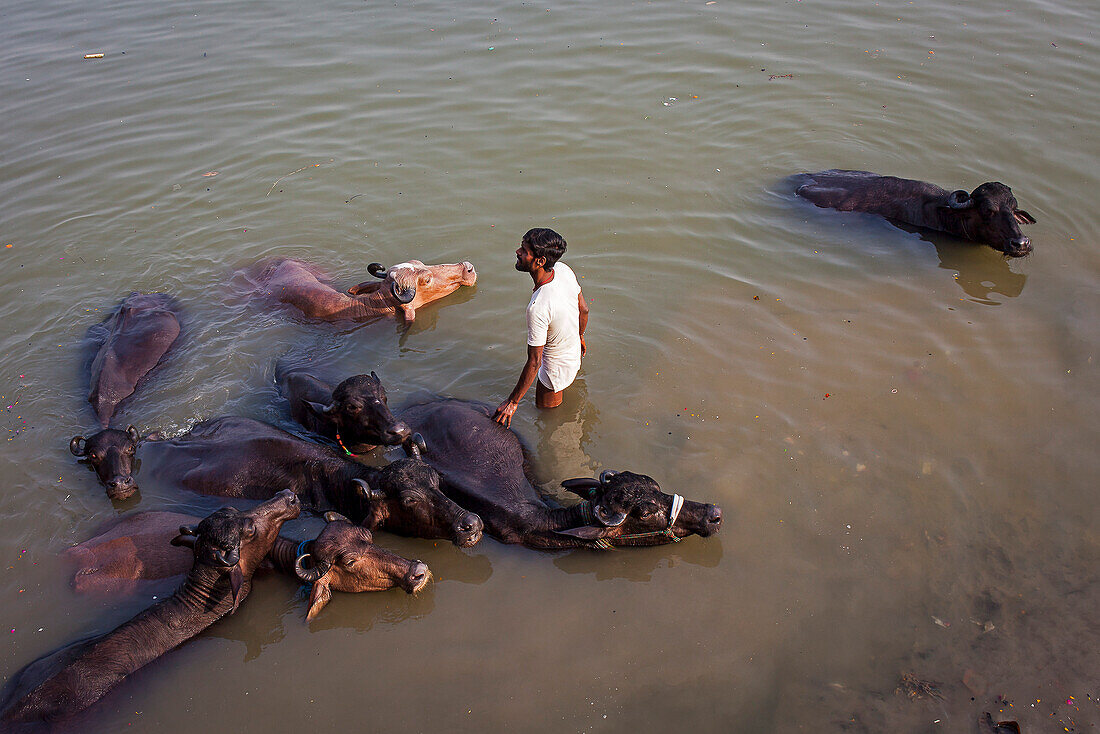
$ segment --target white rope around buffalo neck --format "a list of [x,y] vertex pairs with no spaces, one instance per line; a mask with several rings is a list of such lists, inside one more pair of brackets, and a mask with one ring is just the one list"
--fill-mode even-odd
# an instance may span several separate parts
[[668,529],[672,529],[676,521],[685,501],[683,497],[677,494],[674,494],[672,504]]

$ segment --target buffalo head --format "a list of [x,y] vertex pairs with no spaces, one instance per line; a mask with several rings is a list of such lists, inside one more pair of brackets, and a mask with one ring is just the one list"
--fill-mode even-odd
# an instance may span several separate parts
[[410,429],[405,423],[397,420],[389,409],[385,390],[376,374],[372,371],[369,375],[356,375],[341,382],[332,392],[332,401],[326,405],[303,400],[306,406],[322,420],[332,424],[340,441],[347,446],[363,446],[394,445],[402,443],[410,434]]
[[291,489],[284,489],[269,500],[245,512],[228,507],[216,511],[199,523],[197,527],[181,526],[177,537],[172,540],[172,544],[193,548],[195,558],[192,574],[200,567],[211,569],[219,575],[229,575],[232,595],[232,612],[236,609],[241,599],[241,590],[245,581],[250,580],[257,567],[271,549],[284,522],[299,517],[301,505],[298,497]]
[[563,534],[594,542],[602,541],[615,546],[633,546],[654,545],[676,541],[693,533],[706,537],[718,532],[722,522],[722,512],[718,506],[685,500],[678,495],[666,495],[651,477],[630,472],[604,471],[598,479],[581,478],[567,480],[561,485],[590,502],[593,519],[589,525],[557,531]]
[[398,586],[410,594],[420,592],[431,581],[431,574],[426,564],[419,561],[411,561],[373,544],[371,530],[354,524],[338,513],[328,511],[325,515],[326,526],[319,536],[310,544],[309,551],[296,558],[295,571],[304,582],[312,584],[307,619],[313,619],[330,600],[333,591],[353,593],[384,590]]
[[440,474],[428,464],[416,458],[404,458],[387,465],[369,483],[362,479],[354,479],[364,516],[363,525],[372,529],[383,526],[391,532],[420,538],[446,538],[462,548],[472,546],[480,540],[483,530],[483,522],[477,514],[464,510],[440,491]]
[[383,278],[383,285],[396,301],[396,309],[402,313],[406,321],[413,322],[417,308],[447,295],[462,286],[471,286],[476,283],[477,275],[473,265],[469,261],[453,264],[427,265],[418,260],[412,260],[385,268],[377,262],[368,266],[368,271],[377,277]]
[[113,500],[122,500],[132,497],[139,487],[132,476],[136,449],[140,439],[137,430],[134,426],[129,426],[126,431],[114,429],[104,429],[87,438],[81,435],[72,438],[69,445],[71,453],[87,462],[95,471],[106,489],[109,498]]
[[1030,253],[1032,248],[1029,238],[1023,234],[1020,228],[1020,224],[1033,224],[1036,220],[1024,210],[1018,209],[1016,200],[1008,186],[998,182],[986,182],[969,194],[964,190],[956,190],[947,195],[945,216],[946,221],[954,220],[956,229],[967,238],[987,243],[995,249],[1010,257],[1021,257]]

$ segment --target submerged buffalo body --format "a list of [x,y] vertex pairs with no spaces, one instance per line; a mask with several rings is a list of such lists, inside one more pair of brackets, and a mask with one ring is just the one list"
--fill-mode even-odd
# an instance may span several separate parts
[[901,223],[945,232],[966,239],[986,244],[1010,257],[1021,257],[1031,252],[1031,240],[1020,231],[1020,224],[1036,222],[1031,215],[1017,207],[1017,202],[1008,186],[998,182],[986,182],[969,194],[964,190],[949,191],[927,182],[879,175],[864,171],[830,170],[796,176],[797,185],[796,193],[820,207],[876,214]]
[[103,427],[108,426],[118,404],[133,393],[138,382],[155,367],[180,333],[178,310],[173,299],[169,295],[158,293],[146,294],[132,293],[121,302],[119,308],[102,322],[90,328],[86,336],[86,347],[91,355],[89,400]]
[[363,282],[344,291],[337,290],[316,266],[297,259],[279,258],[257,264],[242,273],[253,284],[258,292],[295,307],[308,317],[328,321],[367,321],[399,314],[408,322],[413,322],[418,308],[447,295],[462,286],[475,285],[477,275],[472,263],[429,265],[413,260],[387,268],[372,262],[367,271],[381,280]]
[[505,543],[520,543],[536,549],[591,548],[656,545],[675,541],[692,534],[708,536],[718,531],[722,521],[722,511],[714,505],[698,503],[664,493],[651,477],[627,472],[605,472],[601,479],[575,479],[562,485],[583,497],[582,502],[567,508],[552,508],[545,502],[526,476],[524,451],[516,434],[493,421],[489,406],[456,400],[439,400],[406,408],[400,416],[423,437],[427,447],[423,457],[443,475],[443,490],[458,503],[482,516],[487,533]]
[[[419,561],[411,561],[375,545],[370,531],[352,523],[340,514],[326,513],[326,524],[316,539],[301,542],[279,535],[267,557],[269,564],[314,586],[311,596],[309,618],[315,616],[335,591],[354,593],[400,587],[408,593],[415,593],[423,589],[432,578],[427,566]],[[170,544],[180,527],[197,523],[199,518],[174,512],[152,511],[131,514],[111,523],[94,537],[66,550],[63,555],[73,569],[72,586],[79,593],[102,595],[129,595],[138,590],[142,584],[185,574],[194,560],[190,549]]]
[[[347,460],[328,447],[306,441],[270,425],[247,418],[223,417],[197,424],[188,433],[174,439],[141,441],[140,459],[155,478],[201,494],[264,500],[281,488],[291,487],[308,507],[319,510],[335,510],[372,529],[382,527],[391,532],[424,538],[445,538],[465,547],[479,541],[483,524],[477,516],[461,508],[439,491],[439,474],[420,459],[402,459],[380,469]],[[109,429],[86,438],[75,436],[69,445],[74,454],[82,455],[101,478],[108,476],[136,488],[132,475],[133,458],[139,443],[137,431],[125,432]]]
[[0,695],[0,729],[6,732],[25,725],[48,724],[71,718],[95,703],[129,675],[198,634],[226,614],[232,613],[249,593],[253,573],[271,549],[283,523],[298,516],[301,507],[295,493],[286,491],[245,513],[227,507],[212,514],[195,527],[181,527],[172,542],[192,547],[194,561],[185,581],[171,597],[151,607],[111,632],[75,643],[33,662],[14,675]]
[[385,390],[375,373],[350,377],[334,387],[302,370],[277,370],[276,381],[282,394],[290,402],[291,416],[306,428],[336,442],[349,453],[367,451],[379,445],[397,445],[405,441],[410,433],[408,426],[396,419],[389,408]]

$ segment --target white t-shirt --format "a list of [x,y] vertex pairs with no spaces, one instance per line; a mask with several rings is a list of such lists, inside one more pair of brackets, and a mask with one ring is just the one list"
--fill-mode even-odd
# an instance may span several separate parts
[[542,360],[537,378],[554,393],[573,383],[581,364],[581,345],[579,331],[579,310],[578,299],[581,289],[573,271],[561,261],[553,267],[554,279],[535,290],[526,311],[527,325],[527,345],[544,347]]

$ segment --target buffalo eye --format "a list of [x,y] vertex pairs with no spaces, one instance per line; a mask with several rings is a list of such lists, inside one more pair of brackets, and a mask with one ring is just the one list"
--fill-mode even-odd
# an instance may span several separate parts
[[136,450],[136,446],[134,445],[129,445],[125,448],[125,452],[130,455],[134,454]]
[[423,285],[429,285],[432,280],[432,276],[429,274],[424,274],[420,279],[420,283]]
[[256,528],[254,523],[250,520],[246,520],[242,528],[242,538],[246,539],[250,539],[255,536],[256,532]]
[[361,411],[361,407],[357,404],[347,404],[345,407],[346,412],[352,414],[356,414]]
[[648,518],[656,514],[660,509],[654,504],[648,504],[639,508],[639,516],[644,519],[644,518]]
[[402,497],[401,501],[403,506],[408,507],[414,507],[417,503],[417,497],[410,495]]

